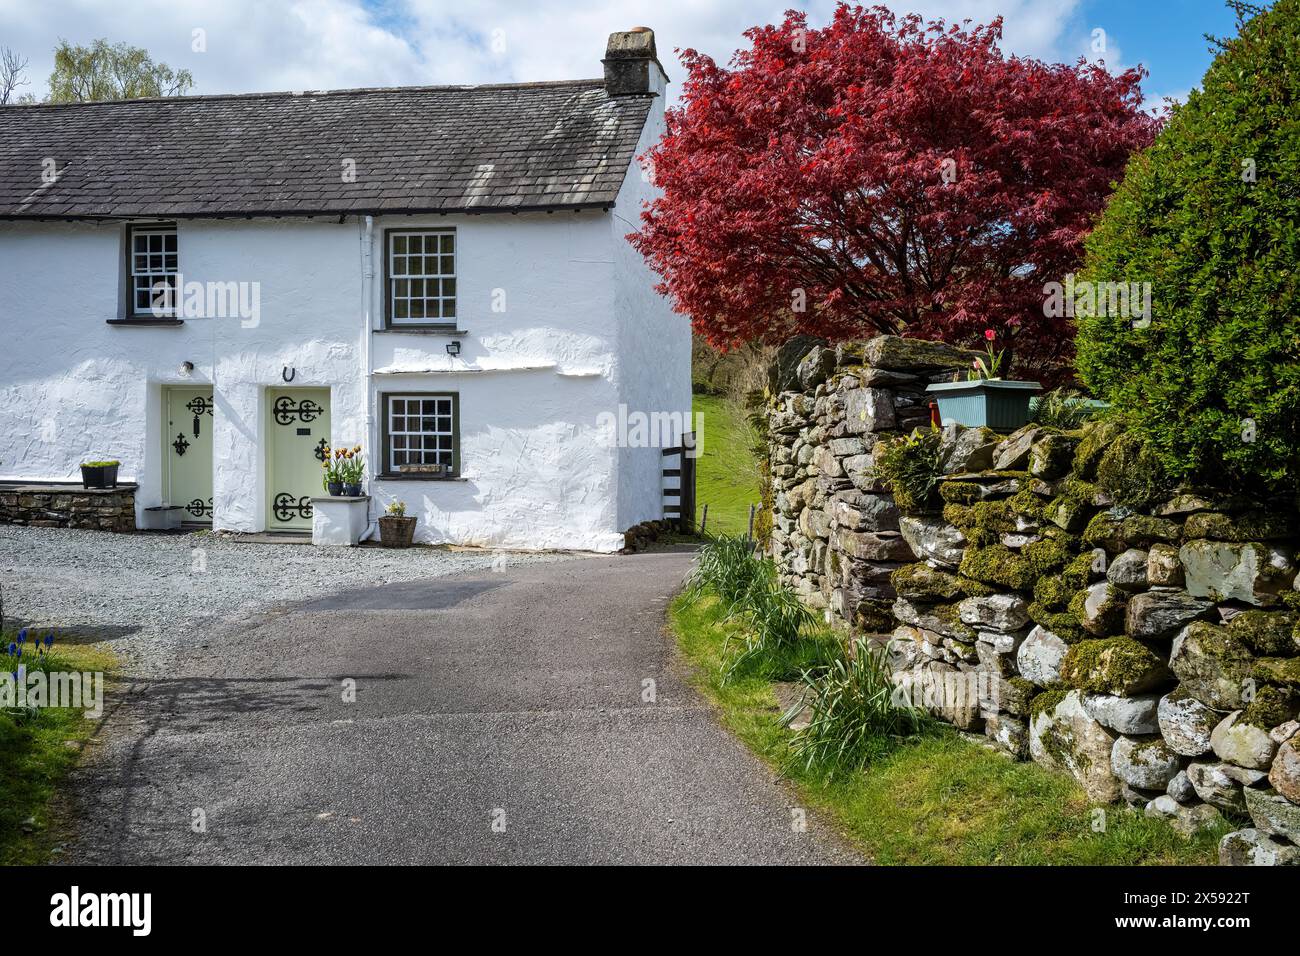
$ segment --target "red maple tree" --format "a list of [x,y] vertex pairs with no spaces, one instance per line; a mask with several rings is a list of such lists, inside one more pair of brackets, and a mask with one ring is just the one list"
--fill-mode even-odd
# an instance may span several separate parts
[[1000,18],[987,26],[953,25],[841,4],[825,29],[809,29],[804,13],[790,11],[783,24],[747,30],[752,47],[737,53],[728,69],[692,49],[682,54],[689,71],[680,106],[669,111],[666,136],[646,156],[662,194],[642,215],[642,229],[628,237],[663,279],[659,287],[710,343],[724,349],[746,341],[778,342],[798,332],[844,341],[886,332],[970,343],[993,327],[1021,369],[1056,363],[1069,354],[1070,322],[1044,315],[1044,283],[1061,279],[1080,262],[1083,238],[1133,151],[1150,143],[1159,123],[1141,110],[1140,69],[1113,76],[1096,64],[1062,65],[1002,55]]

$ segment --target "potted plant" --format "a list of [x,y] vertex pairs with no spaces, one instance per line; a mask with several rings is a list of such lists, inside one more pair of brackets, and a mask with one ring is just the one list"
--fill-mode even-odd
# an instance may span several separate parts
[[362,495],[361,484],[365,468],[365,463],[361,451],[361,444],[348,449],[343,449],[339,459],[340,463],[339,472],[343,487],[343,495],[349,497],[358,497]]
[[386,514],[378,519],[381,543],[384,547],[403,548],[411,546],[417,522],[416,517],[407,517],[405,503],[401,501],[393,501],[386,507]]
[[342,454],[341,450],[332,450],[327,446],[323,450],[325,458],[322,462],[323,473],[322,482],[324,488],[329,496],[336,497],[341,496],[343,492],[343,485],[341,471],[341,460]]
[[970,427],[986,426],[996,431],[1013,432],[1028,422],[1030,398],[1042,388],[1038,382],[1003,379],[1001,373],[1004,351],[994,351],[995,330],[989,329],[984,332],[987,344],[986,354],[974,360],[965,380],[932,384],[926,390],[935,394],[941,423],[945,425],[953,422]]
[[115,460],[85,462],[80,465],[83,484],[83,488],[116,488],[118,472],[120,462]]

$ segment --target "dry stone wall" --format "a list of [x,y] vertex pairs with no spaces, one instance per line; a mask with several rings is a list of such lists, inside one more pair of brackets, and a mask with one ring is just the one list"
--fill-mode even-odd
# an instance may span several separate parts
[[937,442],[942,478],[928,497],[901,511],[872,468],[883,447],[875,443],[929,422],[924,384],[948,379],[969,357],[948,347],[883,338],[856,349],[813,348],[772,403],[769,417],[774,505],[772,550],[783,578],[830,619],[855,630],[889,634],[895,681],[932,712],[1016,756],[1072,775],[1097,802],[1126,801],[1188,833],[1227,818],[1239,825],[1219,846],[1224,863],[1300,864],[1300,579],[1297,574],[1298,531],[1294,501],[1273,507],[1190,493],[1170,495],[1141,508],[1121,505],[1104,488],[1131,480],[1134,463],[1111,425],[1092,425],[1071,433],[1029,425],[1009,436],[982,429],[946,428]]
[[14,485],[0,486],[0,524],[25,525],[35,527],[65,527],[126,532],[135,530],[135,485],[124,484],[111,489],[84,489],[76,486],[54,485]]

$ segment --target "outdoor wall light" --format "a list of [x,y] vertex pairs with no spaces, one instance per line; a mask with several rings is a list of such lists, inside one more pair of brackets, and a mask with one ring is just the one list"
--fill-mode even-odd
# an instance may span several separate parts
[[446,351],[448,355],[455,356],[460,354],[461,349],[461,345],[459,341],[452,341],[446,345]]
[[183,361],[178,368],[178,373],[183,377],[189,377],[194,369],[194,363],[187,361]]

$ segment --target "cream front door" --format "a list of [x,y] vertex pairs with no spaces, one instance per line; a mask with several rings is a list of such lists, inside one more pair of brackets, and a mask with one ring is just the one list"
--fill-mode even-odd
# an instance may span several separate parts
[[325,449],[330,441],[329,389],[277,388],[268,390],[268,530],[310,530],[312,522],[311,498],[325,494],[322,484],[322,464]]
[[211,388],[174,387],[166,389],[164,403],[167,426],[164,432],[166,469],[165,482],[168,503],[183,508],[183,523],[211,525],[213,514],[213,392]]

